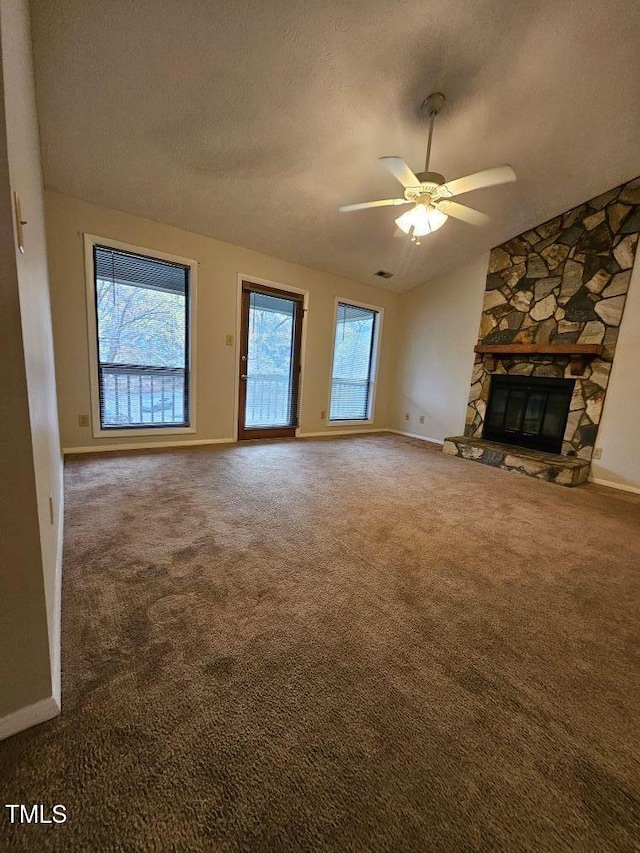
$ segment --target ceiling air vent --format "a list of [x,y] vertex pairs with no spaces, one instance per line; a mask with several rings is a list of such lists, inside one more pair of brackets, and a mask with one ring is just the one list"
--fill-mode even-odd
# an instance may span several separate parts
[[379,270],[374,274],[377,276],[384,279],[389,279],[393,277],[393,273],[383,270]]

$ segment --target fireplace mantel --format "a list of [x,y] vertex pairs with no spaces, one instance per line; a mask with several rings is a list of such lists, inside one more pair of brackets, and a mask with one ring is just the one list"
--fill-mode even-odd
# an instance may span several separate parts
[[570,375],[579,376],[583,374],[587,362],[603,353],[603,344],[559,344],[547,343],[545,344],[479,344],[475,346],[474,351],[484,356],[486,369],[490,371],[495,370],[495,357],[502,355],[542,355],[569,356],[570,362]]

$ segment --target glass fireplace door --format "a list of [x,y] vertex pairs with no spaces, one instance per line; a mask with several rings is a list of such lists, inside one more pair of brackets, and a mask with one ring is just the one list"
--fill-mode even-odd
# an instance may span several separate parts
[[560,453],[575,380],[501,375],[494,374],[491,378],[491,385],[483,435],[486,439]]

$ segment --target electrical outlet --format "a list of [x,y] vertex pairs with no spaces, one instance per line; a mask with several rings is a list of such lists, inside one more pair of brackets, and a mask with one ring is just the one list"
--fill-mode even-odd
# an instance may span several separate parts
[[228,333],[225,337],[225,345],[228,346],[233,346],[234,342],[234,335]]
[[51,495],[49,495],[49,506],[50,518],[50,522],[53,526],[54,522],[54,506],[53,499]]
[[419,418],[419,422],[420,424],[424,424],[425,422],[425,416],[423,415],[422,414]]
[[407,411],[407,413],[405,413],[405,421],[409,421],[410,419],[410,415]]
[[326,419],[326,410],[321,410],[320,415],[321,419],[324,420]]
[[602,455],[602,448],[598,447],[595,447],[593,453],[593,458],[596,459],[601,459]]
[[85,414],[82,414],[78,416],[78,423],[79,427],[89,427],[89,415]]

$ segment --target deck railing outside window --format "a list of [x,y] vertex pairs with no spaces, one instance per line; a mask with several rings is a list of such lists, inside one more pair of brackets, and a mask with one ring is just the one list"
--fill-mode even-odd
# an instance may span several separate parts
[[[180,424],[184,422],[184,370],[179,368],[150,368],[102,364],[100,368],[102,379],[103,416],[105,425],[116,426],[168,423]],[[289,419],[289,378],[270,374],[247,376],[247,424],[255,425],[287,423]],[[355,396],[365,400],[368,392],[368,383],[355,380],[334,380],[332,393],[333,411],[338,417],[349,417]]]
[[[289,378],[277,375],[254,374],[247,376],[246,422],[248,426],[257,426],[290,423],[289,402]],[[365,408],[369,392],[369,382],[365,380],[334,379],[332,383],[332,417],[347,419],[352,417],[354,412]]]
[[346,379],[333,377],[331,391],[331,419],[340,420],[359,419],[366,417],[371,384],[368,379]]
[[185,370],[181,368],[155,368],[100,364],[103,423],[106,426],[122,426],[170,423],[181,424],[185,422]]
[[265,425],[287,425],[290,421],[290,414],[289,410],[290,400],[290,381],[289,376],[260,374],[248,374],[247,379],[247,389],[245,422],[247,426],[255,427]]

